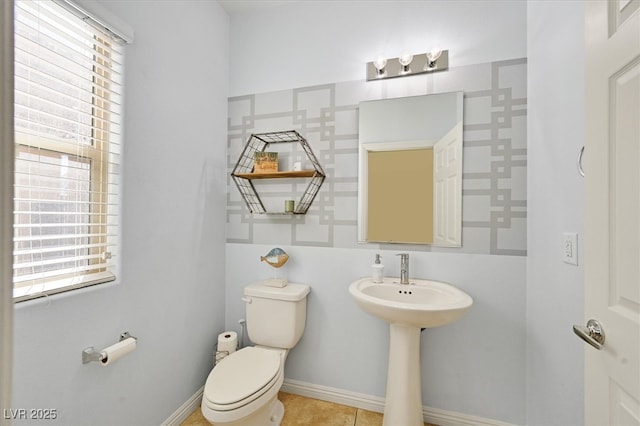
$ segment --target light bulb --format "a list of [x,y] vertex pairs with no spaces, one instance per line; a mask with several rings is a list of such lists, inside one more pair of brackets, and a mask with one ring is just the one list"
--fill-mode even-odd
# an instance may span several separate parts
[[378,57],[373,63],[377,70],[381,71],[385,67],[387,62],[386,58],[382,57]]
[[375,60],[374,59],[373,64],[377,71],[378,77],[380,77],[384,76],[385,72],[385,68],[387,61],[385,57],[380,56]]
[[398,59],[398,60],[402,67],[401,69],[401,73],[406,73],[410,72],[410,70],[409,66],[413,59],[413,55],[410,54],[406,52],[403,52],[399,58]]
[[434,49],[427,53],[426,52],[427,59],[427,63],[425,69],[429,70],[433,69],[437,67],[436,60],[441,56],[442,52],[442,50],[438,49]]

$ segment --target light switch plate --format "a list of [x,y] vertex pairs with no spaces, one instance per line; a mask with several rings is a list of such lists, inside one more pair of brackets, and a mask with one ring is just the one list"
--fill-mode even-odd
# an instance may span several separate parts
[[578,256],[577,249],[578,251],[577,238],[577,233],[564,233],[563,244],[563,262],[574,265],[578,265]]

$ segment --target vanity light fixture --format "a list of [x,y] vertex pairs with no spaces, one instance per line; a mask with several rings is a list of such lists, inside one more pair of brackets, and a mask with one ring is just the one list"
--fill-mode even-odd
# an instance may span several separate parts
[[400,57],[394,58],[389,58],[379,57],[374,61],[367,63],[366,76],[366,81],[380,80],[384,79],[442,71],[448,70],[448,50],[431,50],[431,52],[412,55],[403,51]]

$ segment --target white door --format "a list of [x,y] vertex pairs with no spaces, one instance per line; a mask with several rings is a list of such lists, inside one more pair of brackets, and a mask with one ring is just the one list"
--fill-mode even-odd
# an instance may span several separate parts
[[599,322],[604,333],[604,343],[600,350],[585,344],[585,424],[599,426],[640,425],[640,147],[640,0],[586,1],[586,55],[585,70],[586,92],[585,193],[585,216],[586,228],[585,251],[585,317]]
[[461,246],[462,206],[462,122],[455,126],[433,146],[434,194],[434,244],[448,246]]

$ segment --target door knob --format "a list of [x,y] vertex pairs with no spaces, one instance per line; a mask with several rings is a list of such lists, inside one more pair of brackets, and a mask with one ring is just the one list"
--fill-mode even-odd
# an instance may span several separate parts
[[582,326],[574,325],[573,327],[574,333],[586,342],[595,348],[600,350],[604,344],[605,340],[605,334],[603,329],[600,323],[593,319],[589,319],[586,326]]

